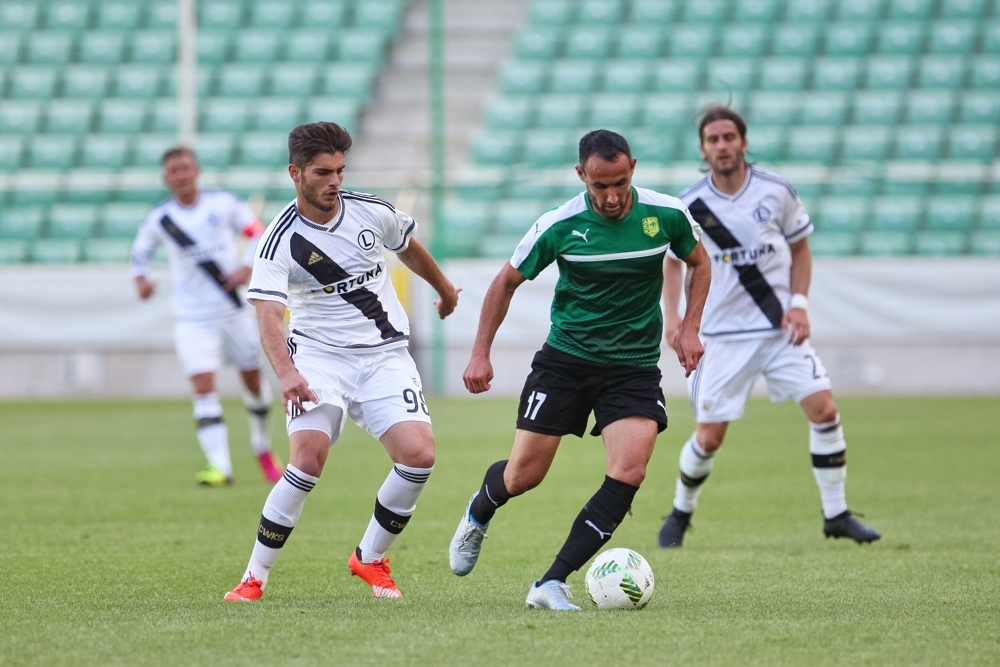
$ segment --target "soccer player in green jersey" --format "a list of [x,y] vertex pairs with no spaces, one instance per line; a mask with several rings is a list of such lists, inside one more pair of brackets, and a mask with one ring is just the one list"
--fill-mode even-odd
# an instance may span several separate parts
[[599,129],[581,138],[577,172],[587,191],[539,217],[490,286],[484,300],[471,359],[462,379],[471,393],[486,392],[494,375],[489,351],[516,289],[556,261],[560,274],[551,308],[551,329],[545,345],[535,356],[521,396],[511,458],[490,465],[480,490],[471,498],[450,546],[450,564],[455,575],[466,576],[477,562],[489,522],[500,506],[542,483],[564,434],[583,437],[591,410],[597,419],[592,434],[604,437],[608,466],[603,484],[574,520],[568,537],[549,570],[529,588],[528,607],[575,611],[566,579],[601,549],[627,513],[644,476],[658,433],[666,428],[667,418],[658,363],[663,326],[660,303],[665,255],[668,247],[691,268],[689,306],[672,346],[688,375],[696,368],[703,351],[699,336],[701,315],[709,287],[711,267],[688,210],[679,199],[630,185],[636,162],[623,136]]

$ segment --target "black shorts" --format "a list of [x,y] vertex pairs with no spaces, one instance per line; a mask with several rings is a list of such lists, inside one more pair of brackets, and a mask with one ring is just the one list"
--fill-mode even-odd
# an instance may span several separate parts
[[590,435],[598,436],[608,424],[629,416],[645,416],[657,422],[660,433],[668,426],[665,401],[660,384],[661,372],[657,366],[647,367],[594,363],[555,349],[546,344],[533,357],[531,372],[527,378],[520,398],[517,428],[548,435],[584,435],[590,412],[594,412],[596,423]]

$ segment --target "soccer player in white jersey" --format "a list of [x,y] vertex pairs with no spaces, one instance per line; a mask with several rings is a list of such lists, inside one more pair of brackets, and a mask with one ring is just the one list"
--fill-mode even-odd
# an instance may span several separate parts
[[[149,299],[157,286],[148,278],[147,265],[159,245],[166,245],[170,262],[173,304],[176,320],[174,330],[176,353],[192,385],[197,437],[209,465],[196,476],[203,485],[224,486],[233,480],[227,428],[223,420],[223,410],[215,386],[215,375],[224,356],[239,366],[243,387],[243,401],[249,416],[251,446],[266,479],[272,483],[281,478],[281,464],[271,451],[268,416],[273,394],[260,372],[261,348],[251,312],[244,304],[236,289],[249,280],[254,253],[264,227],[246,203],[227,191],[198,188],[199,167],[194,152],[187,147],[174,147],[163,155],[164,181],[173,195],[152,209],[138,233],[133,248],[133,275],[140,298]],[[235,240],[239,234],[247,238],[247,251],[241,260]]]
[[[428,282],[441,297],[436,302],[438,315],[444,319],[457,305],[458,291],[443,274],[427,250],[414,237],[416,221],[376,196],[341,190],[346,154],[353,143],[347,131],[334,123],[322,122],[295,127],[289,137],[289,171],[298,195],[267,228],[256,257],[248,294],[256,309],[265,350],[281,382],[290,442],[290,465],[265,502],[250,560],[240,584],[224,597],[230,601],[258,600],[267,584],[269,572],[301,514],[307,494],[317,482],[348,417],[382,443],[394,464],[377,494],[369,527],[348,560],[349,570],[370,585],[376,598],[402,598],[384,556],[408,522],[434,465],[434,438],[418,372],[408,352],[408,321],[388,274],[383,249],[395,254],[407,268]],[[285,336],[283,322],[286,306],[291,313],[289,337]]]
[[[807,238],[814,228],[802,203],[788,183],[775,174],[745,163],[748,146],[745,122],[735,111],[724,107],[711,107],[703,114],[699,126],[702,153],[711,172],[680,195],[703,231],[702,239],[712,260],[712,280],[701,326],[705,352],[699,368],[689,377],[689,390],[698,428],[682,449],[674,505],[658,536],[661,547],[680,547],[702,487],[711,470],[729,423],[742,416],[747,398],[758,377],[764,376],[773,403],[792,398],[801,405],[810,424],[809,443],[814,475],[820,491],[825,536],[869,543],[880,538],[880,533],[860,523],[848,509],[846,501],[846,444],[827,372],[809,340],[810,326],[807,312],[812,260]],[[670,258],[664,288],[668,332],[679,327],[678,305],[683,282],[681,262]]]

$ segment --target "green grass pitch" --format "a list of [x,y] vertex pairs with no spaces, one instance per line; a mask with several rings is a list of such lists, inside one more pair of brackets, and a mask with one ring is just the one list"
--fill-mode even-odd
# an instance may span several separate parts
[[[805,422],[795,405],[751,401],[744,419],[732,426],[683,550],[660,551],[655,536],[672,500],[678,450],[693,428],[686,401],[671,401],[671,428],[661,435],[646,481],[610,546],[628,546],[647,556],[658,580],[650,606],[638,612],[596,612],[561,614],[524,609],[527,587],[547,568],[577,511],[601,483],[605,461],[599,439],[567,438],[544,485],[511,503],[495,518],[478,567],[466,578],[452,576],[446,549],[461,511],[489,463],[508,454],[516,404],[497,400],[433,400],[438,462],[412,523],[390,554],[404,600],[373,600],[366,585],[349,575],[345,562],[363,533],[389,461],[381,446],[349,424],[258,604],[226,604],[221,598],[243,573],[267,490],[251,458],[241,405],[225,404],[238,482],[227,489],[198,488],[192,477],[201,464],[187,402],[17,402],[0,404],[0,498],[4,527],[0,544],[0,665],[706,665],[1000,665],[1000,399],[841,399],[840,403],[849,444],[848,500],[885,538],[871,546],[822,539],[818,494],[811,475]],[[276,449],[287,458],[283,423],[274,423]],[[581,572],[570,577],[578,601],[585,601]]]

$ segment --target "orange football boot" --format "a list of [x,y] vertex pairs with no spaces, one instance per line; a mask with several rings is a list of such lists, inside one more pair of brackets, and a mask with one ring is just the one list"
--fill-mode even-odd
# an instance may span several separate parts
[[246,577],[236,588],[226,594],[224,598],[225,601],[255,601],[261,598],[263,593],[263,581],[255,578],[251,574]]
[[354,551],[348,561],[348,565],[353,575],[359,577],[371,586],[373,591],[373,597],[380,598],[401,598],[402,594],[391,577],[391,571],[388,565],[389,561],[388,557],[369,564],[362,563]]

